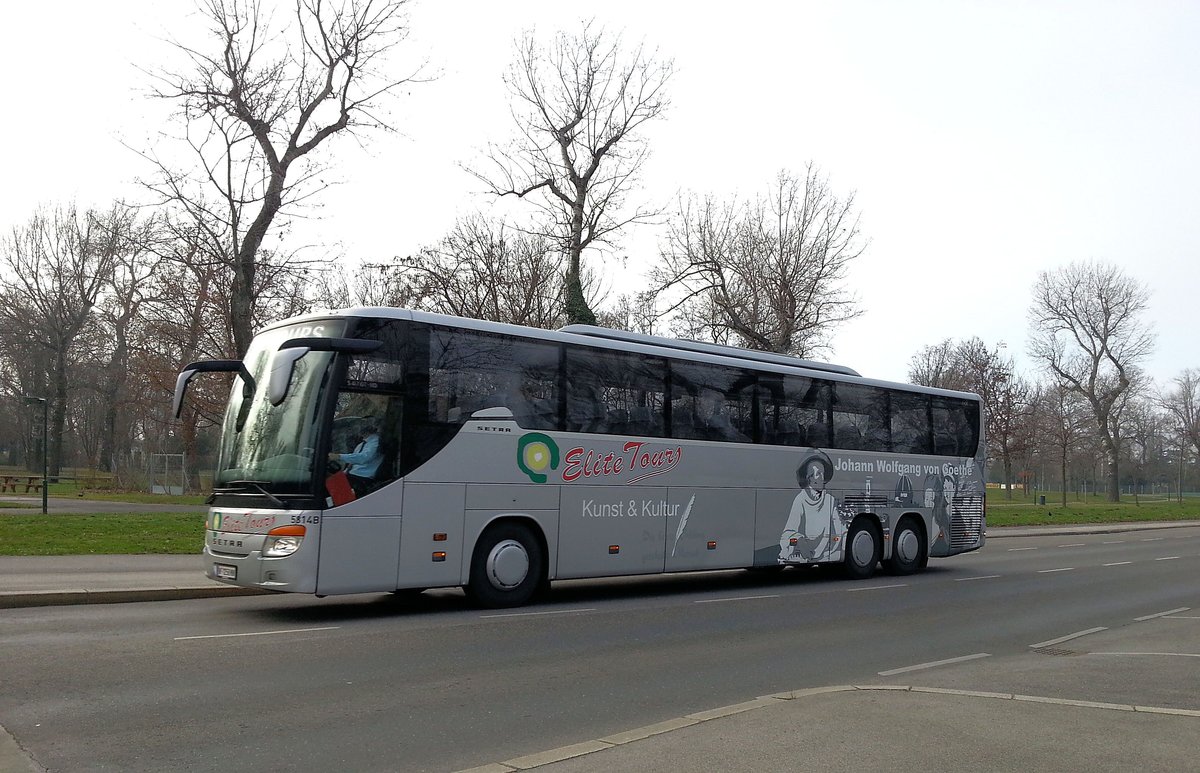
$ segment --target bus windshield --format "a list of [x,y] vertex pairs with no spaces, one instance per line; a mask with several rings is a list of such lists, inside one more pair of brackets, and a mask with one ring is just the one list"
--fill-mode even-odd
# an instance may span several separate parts
[[[223,423],[222,438],[214,487],[220,489],[251,482],[270,494],[313,494],[314,464],[321,425],[321,406],[331,378],[332,352],[310,351],[294,363],[286,399],[279,405],[272,405],[267,394],[271,365],[283,341],[303,335],[295,327],[265,332],[255,338],[244,360],[255,386],[252,396],[244,399],[242,377],[235,379]],[[345,325],[342,321],[322,324],[323,335],[338,335]]]

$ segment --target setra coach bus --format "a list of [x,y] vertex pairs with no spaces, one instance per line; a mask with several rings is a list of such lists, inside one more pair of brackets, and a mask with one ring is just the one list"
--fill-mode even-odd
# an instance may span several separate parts
[[981,403],[977,395],[866,379],[845,367],[738,348],[576,325],[552,331],[400,309],[355,308],[285,320],[258,333],[244,359],[203,361],[187,365],[177,380],[174,409],[178,416],[190,378],[201,372],[236,372],[223,424],[203,554],[206,575],[225,584],[320,595],[462,587],[480,606],[499,607],[524,604],[554,579],[835,563],[851,578],[868,578],[880,567],[900,576],[922,570],[929,559],[979,549],[985,540],[984,444]]

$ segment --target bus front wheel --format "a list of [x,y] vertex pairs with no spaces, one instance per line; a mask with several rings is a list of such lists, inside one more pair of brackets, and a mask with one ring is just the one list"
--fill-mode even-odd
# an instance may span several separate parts
[[486,529],[477,543],[472,558],[469,582],[466,589],[468,594],[475,603],[488,608],[498,608],[519,606],[529,601],[540,585],[545,574],[545,557],[538,539],[528,527],[518,523],[502,523]]
[[865,518],[858,518],[852,524],[846,536],[846,552],[843,570],[850,579],[867,579],[873,576],[882,553],[881,541],[877,530],[873,528]]

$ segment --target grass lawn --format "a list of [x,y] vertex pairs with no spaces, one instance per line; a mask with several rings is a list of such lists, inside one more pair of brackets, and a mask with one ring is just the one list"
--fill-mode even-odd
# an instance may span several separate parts
[[178,513],[105,513],[97,514],[0,515],[0,555],[44,556],[49,555],[123,554],[198,554],[202,548],[204,536],[204,516],[200,514]]
[[[1146,521],[1200,520],[1200,497],[1184,497],[1183,503],[1161,496],[1140,496],[1136,502],[1131,495],[1124,495],[1120,503],[1109,503],[1101,496],[1076,497],[1073,493],[1068,495],[1066,508],[1062,506],[1061,492],[1042,492],[1035,496],[1014,492],[1012,500],[1005,499],[1003,492],[989,488],[987,496],[987,522],[989,526],[1019,526],[1112,523]],[[1046,505],[1040,505],[1040,496],[1046,496]]]
[[[203,542],[204,516],[198,513],[124,513],[5,515],[0,509],[0,555],[159,554],[194,554],[200,552]],[[1147,521],[1200,520],[1200,497],[1185,497],[1182,504],[1163,498],[1151,499],[1143,496],[1136,505],[1131,497],[1125,497],[1121,503],[1108,503],[1100,497],[1075,498],[1072,494],[1065,509],[1052,492],[1046,492],[1047,505],[1039,505],[1036,497],[1015,492],[1013,501],[1006,500],[1001,491],[988,490],[988,526],[1059,525]],[[85,497],[104,500],[196,504],[202,503],[202,497],[172,497],[164,495],[105,493]],[[12,503],[0,503],[1,509]]]

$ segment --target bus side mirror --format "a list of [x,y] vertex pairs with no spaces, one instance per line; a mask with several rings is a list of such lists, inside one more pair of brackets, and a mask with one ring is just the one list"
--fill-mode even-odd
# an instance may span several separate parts
[[179,374],[173,399],[173,414],[176,419],[180,418],[185,393],[189,382],[196,374],[204,372],[229,372],[238,373],[243,379],[243,398],[247,400],[252,396],[255,390],[255,382],[242,361],[238,360],[206,360],[189,363]]
[[289,389],[295,363],[309,353],[310,349],[306,347],[285,348],[276,352],[272,359],[268,383],[268,395],[271,405],[278,406],[286,399]]
[[272,406],[278,406],[285,400],[289,390],[295,363],[311,351],[328,351],[342,353],[359,354],[368,353],[376,350],[382,346],[382,342],[378,341],[359,339],[306,337],[291,339],[284,341],[273,356],[268,384],[268,396]]

